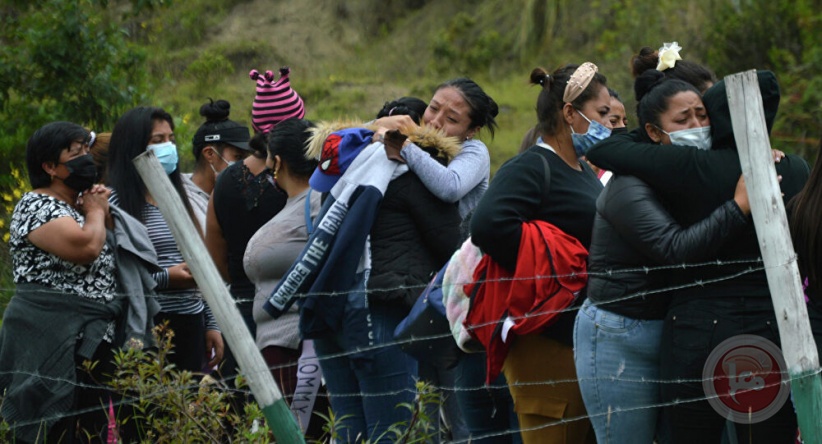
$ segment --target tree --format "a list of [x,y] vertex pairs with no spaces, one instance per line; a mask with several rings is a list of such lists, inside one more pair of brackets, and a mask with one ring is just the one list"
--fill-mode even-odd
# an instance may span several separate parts
[[[117,13],[106,8],[108,2],[103,0],[80,0],[74,1],[43,0],[32,2],[7,2],[1,7],[3,11],[0,26],[0,131],[3,136],[0,146],[0,155],[15,165],[22,161],[26,139],[37,128],[48,121],[69,120],[97,130],[110,130],[121,112],[141,102],[148,87],[144,66],[146,58],[145,50],[131,43]],[[134,2],[134,8],[145,8],[157,2]],[[5,173],[7,165],[1,165],[0,174]]]

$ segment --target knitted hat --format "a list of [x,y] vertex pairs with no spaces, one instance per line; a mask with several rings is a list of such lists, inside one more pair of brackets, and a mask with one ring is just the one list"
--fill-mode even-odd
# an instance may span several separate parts
[[310,187],[321,192],[327,192],[331,190],[353,161],[362,150],[372,143],[373,131],[362,128],[348,128],[333,133],[326,138],[323,144],[318,166],[309,180]]
[[291,118],[303,118],[305,114],[304,103],[300,96],[291,88],[288,76],[290,72],[289,67],[282,67],[280,71],[280,79],[275,82],[272,71],[266,71],[263,76],[256,70],[251,70],[249,75],[251,79],[257,81],[256,93],[252,110],[252,125],[255,131],[267,133],[281,121]]

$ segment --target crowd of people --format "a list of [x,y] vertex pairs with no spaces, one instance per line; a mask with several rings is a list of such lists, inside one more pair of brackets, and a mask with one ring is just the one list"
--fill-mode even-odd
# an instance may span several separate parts
[[[116,350],[153,347],[151,326],[165,323],[174,332],[171,362],[179,370],[215,377],[231,385],[241,370],[154,199],[132,161],[147,150],[156,155],[227,286],[248,329],[286,401],[311,398],[314,412],[334,411],[343,442],[391,442],[391,428],[410,420],[411,410],[396,406],[414,402],[418,380],[430,382],[442,401],[429,415],[442,428],[433,439],[477,443],[641,443],[740,442],[791,443],[797,441],[797,415],[790,398],[757,423],[736,424],[714,409],[704,386],[704,369],[712,350],[729,338],[750,334],[781,344],[765,270],[750,267],[761,255],[736,148],[725,85],[706,67],[681,58],[677,43],[641,49],[632,60],[637,123],[631,124],[623,102],[594,63],[569,64],[552,71],[535,67],[528,80],[537,87],[536,124],[524,135],[520,150],[491,177],[491,156],[479,135],[495,136],[499,106],[478,84],[465,77],[441,83],[427,101],[414,97],[390,98],[369,122],[313,122],[305,118],[307,105],[290,84],[290,69],[249,73],[256,86],[252,107],[252,129],[230,119],[230,103],[210,100],[199,111],[204,120],[190,142],[196,164],[191,174],[181,173],[173,117],[163,109],[143,105],[123,113],[110,133],[96,133],[71,122],[50,122],[33,133],[26,148],[26,165],[33,190],[22,196],[12,216],[9,241],[16,292],[6,310],[0,332],[0,416],[10,424],[18,442],[105,442],[111,420],[104,407],[121,397],[100,385],[113,375]],[[807,306],[817,343],[822,345],[822,260],[816,256],[822,188],[822,159],[811,169],[804,159],[774,150],[774,159],[807,292]],[[421,301],[421,294],[438,272],[459,265],[466,245],[479,252],[468,281],[456,283],[466,308],[454,327],[471,340],[429,354],[454,353],[454,363],[407,354],[394,333]],[[777,113],[780,89],[772,72],[759,71],[758,80],[769,131]],[[302,360],[318,361],[324,383],[297,397]],[[323,436],[321,418],[293,412],[308,439]],[[123,442],[138,438],[135,426],[118,429]],[[91,374],[78,370],[85,359],[100,362]],[[669,265],[715,264],[674,268]]]

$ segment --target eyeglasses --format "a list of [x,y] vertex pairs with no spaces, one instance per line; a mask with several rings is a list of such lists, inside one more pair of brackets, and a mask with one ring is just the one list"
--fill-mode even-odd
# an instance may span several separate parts
[[69,154],[73,154],[81,151],[87,153],[90,151],[90,140],[81,140],[77,139],[79,140],[74,140],[68,148]]

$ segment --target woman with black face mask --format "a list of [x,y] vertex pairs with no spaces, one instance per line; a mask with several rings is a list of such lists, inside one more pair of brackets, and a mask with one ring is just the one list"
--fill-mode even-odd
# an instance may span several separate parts
[[[106,228],[111,222],[108,200],[110,191],[101,185],[95,185],[96,169],[89,151],[90,133],[81,126],[67,122],[52,122],[38,129],[28,141],[26,152],[27,169],[33,190],[23,195],[12,214],[9,243],[16,292],[5,312],[0,341],[0,391],[6,395],[0,414],[11,424],[32,424],[28,426],[12,426],[14,437],[25,442],[34,441],[45,432],[49,442],[64,436],[71,442],[80,429],[95,433],[105,428],[106,418],[100,404],[111,399],[106,391],[89,387],[101,385],[88,374],[78,369],[85,358],[102,363],[111,361],[115,326],[119,322],[115,259],[112,249],[106,244]],[[98,382],[103,375],[101,364],[92,373]],[[67,413],[84,410],[92,412],[75,416]],[[82,333],[82,342],[76,338]]]

